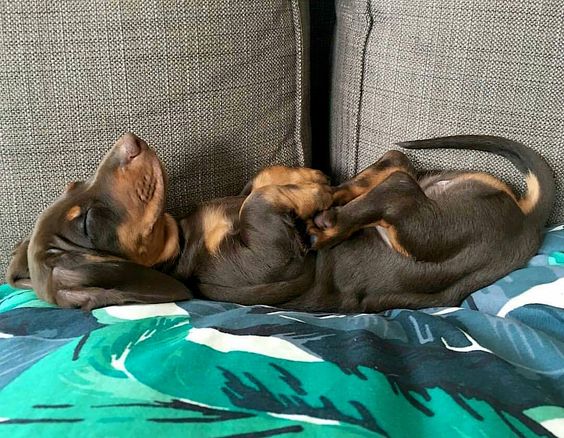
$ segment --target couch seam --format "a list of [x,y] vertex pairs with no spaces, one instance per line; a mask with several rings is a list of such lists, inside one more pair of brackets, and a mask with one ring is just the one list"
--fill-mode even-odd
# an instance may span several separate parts
[[297,147],[300,156],[298,157],[302,166],[305,162],[305,152],[302,137],[302,129],[303,91],[302,89],[303,85],[302,81],[303,69],[303,50],[302,27],[299,0],[292,0],[291,4],[293,25],[295,41],[296,59],[296,70],[295,85],[296,97],[295,112],[294,141]]
[[359,92],[357,109],[356,120],[354,146],[354,171],[352,177],[359,172],[359,146],[360,140],[361,118],[364,90],[364,82],[366,66],[366,58],[368,46],[368,42],[372,31],[373,23],[373,17],[371,5],[371,0],[366,0],[366,12],[367,26],[361,54],[361,60],[359,84]]

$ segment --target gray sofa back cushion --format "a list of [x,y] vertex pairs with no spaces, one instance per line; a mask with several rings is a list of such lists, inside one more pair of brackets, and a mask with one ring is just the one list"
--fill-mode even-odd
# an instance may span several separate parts
[[44,2],[20,0],[0,3],[0,162],[0,281],[3,277],[10,248],[31,231],[35,218],[63,189],[67,181],[86,179],[115,139],[125,131],[132,130],[156,148],[163,159],[170,177],[169,206],[174,214],[185,213],[193,203],[214,197],[236,194],[257,169],[270,163],[301,165],[309,162],[307,47],[307,1],[281,0],[184,2],[55,0]]
[[[331,131],[332,169],[340,180],[350,177],[374,161],[397,141],[457,134],[488,134],[505,136],[522,142],[541,152],[552,166],[558,179],[558,196],[551,222],[564,222],[564,26],[564,3],[560,0],[543,0],[523,2],[499,0],[475,0],[468,2],[453,0],[428,1],[362,0],[336,0],[337,18],[333,75]],[[408,153],[420,167],[428,169],[469,168],[489,171],[520,187],[523,180],[506,160],[481,153],[461,151],[429,151]]]

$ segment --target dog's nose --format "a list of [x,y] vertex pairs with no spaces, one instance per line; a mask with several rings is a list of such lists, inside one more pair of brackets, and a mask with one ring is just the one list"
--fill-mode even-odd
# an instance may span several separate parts
[[121,141],[122,145],[122,161],[129,163],[142,152],[143,148],[143,141],[133,133],[130,132],[123,135]]

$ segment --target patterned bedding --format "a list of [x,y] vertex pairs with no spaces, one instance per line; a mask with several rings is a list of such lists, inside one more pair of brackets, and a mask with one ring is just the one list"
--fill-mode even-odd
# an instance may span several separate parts
[[375,315],[305,314],[261,306],[248,307],[200,300],[157,305],[109,307],[88,312],[55,308],[38,300],[32,292],[0,285],[0,437],[61,436],[141,436],[255,437],[278,436],[564,436],[564,226],[548,231],[543,247],[529,265],[469,297],[460,308],[436,308],[419,311],[395,310]]

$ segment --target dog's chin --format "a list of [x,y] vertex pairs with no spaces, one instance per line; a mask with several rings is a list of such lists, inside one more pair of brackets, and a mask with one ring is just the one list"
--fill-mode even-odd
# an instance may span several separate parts
[[139,158],[144,160],[137,163],[143,165],[143,170],[140,177],[130,191],[130,199],[135,199],[135,204],[128,212],[129,218],[127,222],[123,224],[118,231],[118,238],[128,259],[145,266],[152,266],[171,259],[179,252],[178,241],[178,231],[176,222],[169,214],[165,213],[166,207],[166,191],[168,179],[164,167],[154,151],[148,149],[144,151],[145,156]]
[[[165,206],[166,193],[168,185],[168,176],[163,164],[153,149],[149,148],[144,151],[141,156],[143,169],[144,178],[138,182],[135,188],[138,198],[142,204],[152,205],[152,209],[160,216],[164,214]],[[145,200],[142,196],[145,195]]]

